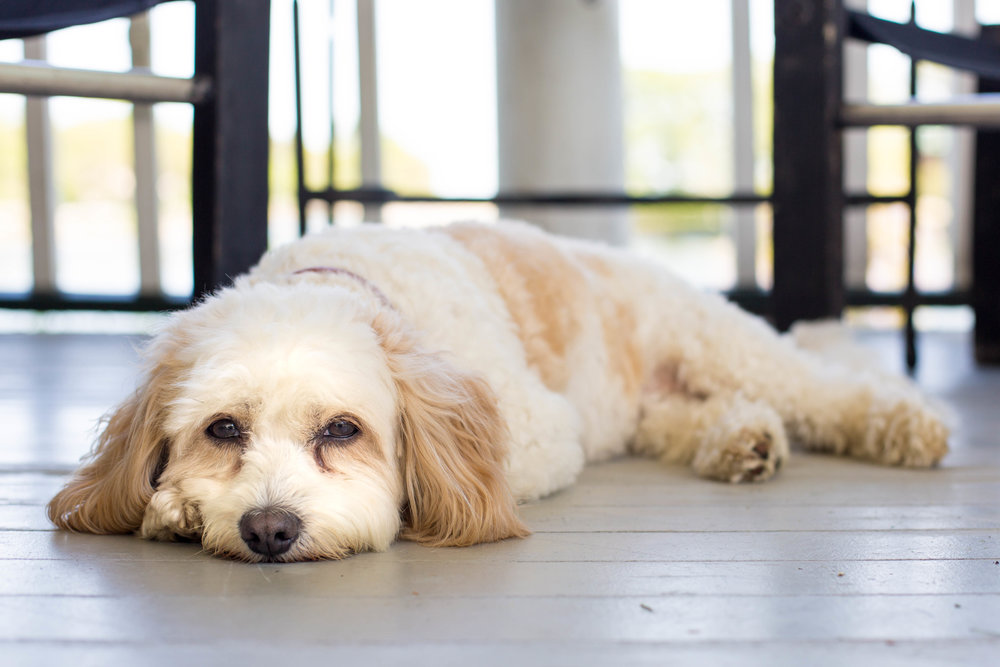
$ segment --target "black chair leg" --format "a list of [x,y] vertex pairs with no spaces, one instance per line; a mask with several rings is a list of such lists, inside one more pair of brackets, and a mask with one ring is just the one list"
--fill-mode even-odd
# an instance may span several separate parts
[[795,320],[840,317],[845,301],[843,270],[843,226],[842,141],[838,118],[841,101],[842,42],[844,30],[844,13],[838,1],[775,0],[774,133],[774,183],[773,206],[774,278],[772,298],[774,322],[779,329],[787,329]]
[[213,90],[209,100],[196,106],[194,111],[192,187],[194,297],[210,292],[252,266],[267,248],[268,194],[268,78],[270,0],[196,0],[196,75],[205,75],[213,81]]

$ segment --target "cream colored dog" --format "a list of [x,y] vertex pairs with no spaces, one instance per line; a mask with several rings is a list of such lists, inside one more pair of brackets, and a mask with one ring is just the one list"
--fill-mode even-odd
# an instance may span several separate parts
[[148,365],[141,388],[111,415],[90,459],[49,505],[49,517],[61,528],[98,533],[133,533],[152,539],[196,539],[210,552],[249,561],[291,561],[342,557],[361,550],[384,550],[399,536],[434,545],[466,545],[527,534],[515,502],[538,498],[572,484],[584,464],[629,452],[691,465],[699,476],[731,482],[763,481],[772,476],[788,455],[790,438],[809,448],[893,465],[934,466],[947,451],[947,430],[926,399],[905,379],[829,365],[721,298],[697,292],[663,270],[619,250],[548,235],[524,224],[490,225],[463,224],[421,232],[373,226],[331,230],[268,253],[250,274],[170,320],[146,348]]

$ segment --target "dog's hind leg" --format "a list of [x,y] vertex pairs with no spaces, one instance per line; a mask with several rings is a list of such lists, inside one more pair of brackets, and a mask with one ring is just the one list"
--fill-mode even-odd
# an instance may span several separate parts
[[[663,351],[652,356],[657,360],[644,388],[650,395],[644,400],[649,424],[639,426],[639,451],[649,451],[658,431],[668,433],[659,450],[685,452],[693,463],[698,446],[710,451],[720,448],[718,440],[677,445],[670,431],[694,431],[704,440],[708,424],[716,425],[717,431],[731,429],[729,423],[758,419],[782,422],[788,438],[809,450],[826,452],[891,465],[926,467],[936,464],[947,451],[948,430],[940,411],[915,385],[901,377],[838,364],[795,346],[789,338],[779,336],[761,322],[722,304],[708,302],[695,320],[701,327],[675,330],[662,343]],[[716,469],[707,475],[718,478],[724,476]],[[650,401],[659,398],[663,405]]]
[[702,356],[688,367],[680,367],[676,375],[685,380],[684,391],[715,397],[735,391],[756,405],[762,404],[779,415],[791,440],[809,450],[832,453],[889,465],[927,467],[936,464],[947,451],[948,429],[937,406],[906,378],[831,363],[766,332],[753,332],[744,327],[744,336],[712,345],[712,354]]
[[792,438],[809,450],[832,453],[889,465],[913,467],[927,467],[935,465],[947,452],[948,430],[941,409],[905,380],[878,374],[829,368],[812,391],[803,392],[786,406],[786,421]]
[[689,464],[699,476],[734,483],[766,480],[776,473],[789,452],[788,441],[782,421],[776,411],[765,403],[748,399],[739,394],[725,394],[709,397],[693,397],[682,394],[650,397],[644,402],[641,419],[632,445],[633,453],[652,456],[671,463]]

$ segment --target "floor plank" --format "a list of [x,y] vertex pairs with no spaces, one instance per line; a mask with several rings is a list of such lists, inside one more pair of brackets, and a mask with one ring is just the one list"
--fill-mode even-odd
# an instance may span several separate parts
[[[0,642],[0,648],[13,664],[23,667],[42,667],[71,664],[75,667],[102,667],[106,665],[145,665],[152,667],[217,664],[260,665],[286,665],[292,655],[303,664],[369,664],[410,667],[416,664],[430,664],[444,667],[497,666],[536,664],[558,667],[581,667],[619,665],[716,665],[720,667],[745,667],[758,664],[776,667],[840,667],[844,665],[878,665],[882,667],[924,667],[960,664],[990,665],[995,662],[996,645],[992,640],[854,641],[847,640],[795,642],[778,639],[766,642],[704,641],[695,636],[684,641],[600,642],[585,640],[566,642],[422,642],[392,643],[331,642],[291,647],[264,639],[253,641],[172,642],[164,643],[140,642],[105,643],[97,642]],[[208,662],[205,656],[224,656],[224,661]]]
[[1000,592],[1000,571],[991,559],[949,560],[677,561],[576,561],[571,563],[546,561],[488,561],[489,577],[483,577],[483,561],[460,561],[444,558],[402,561],[396,553],[360,555],[345,561],[274,566],[239,564],[205,556],[190,546],[174,551],[178,558],[171,560],[109,554],[103,559],[73,560],[70,568],[65,559],[17,559],[1,563],[6,576],[0,579],[0,596],[76,596],[80,597],[179,596],[244,596],[252,598],[270,595],[279,584],[301,597],[404,597],[408,595],[481,598],[502,597],[688,596],[849,595],[994,595]]
[[762,596],[754,598],[709,595],[653,597],[431,597],[416,595],[395,598],[338,596],[334,599],[298,596],[284,585],[281,577],[260,582],[273,589],[273,594],[254,598],[249,606],[244,596],[158,597],[154,605],[145,597],[3,596],[0,605],[5,621],[0,627],[0,640],[128,642],[139,636],[154,642],[210,642],[222,637],[237,641],[255,641],[259,636],[262,610],[268,618],[269,630],[290,645],[324,642],[377,642],[391,637],[394,642],[486,642],[596,641],[619,642],[664,641],[753,641],[769,635],[793,641],[830,641],[840,639],[857,641],[968,640],[1000,637],[1000,622],[995,613],[995,597],[983,595],[825,596],[819,605],[815,596]]

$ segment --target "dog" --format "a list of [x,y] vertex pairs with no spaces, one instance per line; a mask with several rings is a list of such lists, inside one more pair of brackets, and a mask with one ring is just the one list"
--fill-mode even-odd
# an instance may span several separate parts
[[110,414],[93,450],[76,474],[48,505],[48,516],[59,528],[100,534],[131,533],[153,540],[197,540],[212,554],[252,562],[282,562],[340,558],[367,550],[384,550],[399,537],[435,546],[463,546],[528,535],[516,505],[571,486],[585,464],[629,453],[689,465],[698,476],[732,483],[763,482],[780,470],[792,440],[811,450],[907,467],[934,467],[947,452],[948,430],[936,406],[905,378],[828,362],[717,295],[700,292],[651,262],[601,244],[551,236],[525,223],[463,223],[424,231],[372,225],[332,229],[271,251],[249,273],[185,311],[174,313],[145,347],[146,366],[139,390]]

